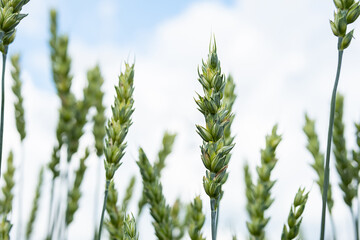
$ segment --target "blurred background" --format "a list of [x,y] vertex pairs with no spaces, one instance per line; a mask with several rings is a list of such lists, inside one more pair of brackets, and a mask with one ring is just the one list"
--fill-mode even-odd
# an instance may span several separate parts
[[[69,52],[72,58],[73,92],[78,96],[82,96],[82,89],[86,83],[86,71],[99,63],[104,77],[105,102],[108,116],[115,92],[113,86],[117,83],[124,61],[135,62],[135,109],[132,126],[127,137],[128,147],[121,166],[115,176],[116,185],[121,196],[132,174],[137,176],[135,200],[130,203],[130,210],[137,212],[137,202],[141,193],[141,177],[136,163],[139,146],[143,147],[150,160],[154,162],[165,129],[178,134],[173,150],[162,175],[163,191],[170,205],[179,197],[187,203],[200,194],[204,204],[204,210],[208,221],[210,217],[209,200],[202,187],[202,180],[205,170],[200,158],[201,138],[195,133],[195,124],[202,124],[204,120],[197,108],[193,98],[202,90],[197,80],[197,68],[207,56],[211,35],[215,35],[223,73],[233,75],[236,85],[237,100],[233,108],[236,116],[232,126],[236,144],[228,170],[230,174],[224,189],[218,235],[220,239],[229,239],[235,233],[239,239],[247,239],[246,222],[248,218],[245,208],[246,203],[243,164],[248,161],[255,176],[255,166],[260,163],[260,149],[265,147],[265,135],[270,133],[272,126],[277,123],[283,138],[277,153],[279,160],[272,174],[277,181],[273,189],[274,203],[267,213],[271,220],[266,228],[270,239],[279,239],[294,196],[300,186],[310,191],[309,200],[305,210],[302,229],[306,239],[317,239],[320,231],[321,197],[315,181],[318,177],[309,165],[314,161],[306,149],[306,137],[302,130],[305,112],[317,120],[316,125],[323,153],[326,141],[330,100],[337,62],[337,38],[332,34],[329,23],[335,9],[332,1],[295,1],[209,0],[155,1],[95,0],[62,1],[56,0],[31,0],[22,11],[30,14],[19,25],[15,42],[9,47],[9,55],[21,52],[21,60],[27,136],[25,144],[24,226],[29,214],[38,172],[41,166],[50,161],[52,148],[55,143],[55,131],[60,103],[51,76],[49,46],[49,9],[56,8],[58,12],[58,25],[61,32],[69,35]],[[345,51],[339,91],[345,95],[344,118],[348,149],[355,148],[355,129],[352,123],[360,121],[360,60],[359,23],[355,23],[355,38],[349,48]],[[89,167],[85,175],[79,210],[69,230],[69,239],[91,239],[93,234],[94,189],[97,171],[105,171],[97,168],[99,159],[93,153],[87,163]],[[342,200],[342,193],[337,185],[338,177],[332,160],[331,179],[335,203],[333,211],[339,239],[350,239],[353,235],[350,212]],[[16,131],[13,107],[14,97],[11,91],[10,63],[6,77],[7,97],[5,114],[4,159],[10,149],[15,150],[15,166],[21,160],[16,154],[20,148],[20,141]],[[33,239],[44,239],[46,231],[51,175],[47,173]],[[156,239],[147,208],[139,220],[140,239]],[[89,125],[88,132],[82,137],[81,149],[94,143]],[[210,238],[210,222],[206,221],[204,231],[206,236]],[[17,212],[14,208],[12,221],[16,223]],[[326,231],[331,237],[330,224]],[[102,194],[98,200],[100,207],[102,203]],[[16,224],[11,233],[16,233]]]

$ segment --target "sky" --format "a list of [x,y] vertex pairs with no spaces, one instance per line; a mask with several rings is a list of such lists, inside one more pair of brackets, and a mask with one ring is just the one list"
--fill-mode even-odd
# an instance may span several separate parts
[[[86,83],[86,71],[99,63],[105,80],[104,87],[108,118],[115,91],[113,87],[125,61],[135,62],[135,109],[132,126],[127,137],[128,148],[115,178],[121,196],[131,176],[136,175],[137,179],[135,199],[130,205],[130,210],[137,212],[137,203],[141,190],[141,178],[136,164],[138,147],[143,147],[150,160],[154,160],[161,143],[162,135],[166,129],[177,134],[174,150],[167,160],[167,166],[162,175],[163,190],[169,205],[179,196],[183,202],[190,202],[196,195],[200,195],[204,203],[204,214],[210,219],[209,200],[202,187],[202,180],[205,170],[200,158],[201,138],[195,133],[195,124],[202,124],[204,120],[196,108],[194,97],[202,90],[197,80],[197,68],[206,57],[211,36],[215,35],[222,68],[225,75],[232,74],[236,84],[237,99],[233,109],[236,115],[233,125],[236,144],[228,170],[229,178],[224,188],[225,193],[222,202],[219,231],[219,239],[230,239],[233,233],[240,239],[246,239],[247,232],[245,223],[248,219],[245,209],[246,202],[242,167],[247,160],[255,176],[255,168],[260,162],[260,149],[265,147],[265,137],[276,123],[282,138],[277,154],[279,160],[273,172],[273,178],[278,180],[273,189],[275,201],[267,213],[272,219],[266,227],[269,239],[279,239],[293,199],[299,187],[305,187],[310,193],[302,224],[304,234],[307,239],[315,239],[319,237],[321,210],[321,200],[315,174],[309,165],[313,161],[306,149],[306,137],[302,131],[305,111],[315,120],[322,151],[324,152],[327,134],[330,97],[337,63],[336,39],[331,33],[329,22],[335,9],[331,1],[293,0],[253,1],[249,0],[145,1],[102,0],[74,1],[37,0],[29,2],[23,11],[30,14],[19,24],[16,40],[10,47],[9,54],[21,52],[21,60],[27,136],[25,140],[23,154],[15,126],[9,67],[6,76],[6,98],[4,148],[4,159],[10,149],[14,149],[16,165],[24,155],[24,219],[28,218],[38,170],[49,161],[55,140],[55,130],[60,102],[56,95],[50,71],[49,50],[49,9],[57,8],[60,32],[70,35],[69,52],[72,58],[73,91],[77,97],[82,97],[82,89]],[[359,23],[354,23],[355,37],[349,48],[345,51],[339,89],[345,96],[344,116],[347,145],[350,149],[355,147],[354,122],[360,121],[359,74]],[[87,163],[89,167],[85,176],[80,207],[69,230],[69,239],[91,239],[93,231],[94,187],[96,183],[96,171],[100,169],[103,176],[102,162],[93,153]],[[332,162],[331,178],[335,200],[334,213],[338,236],[344,239],[351,239],[353,230],[349,211],[343,204],[341,190],[337,187],[338,177]],[[51,175],[47,173],[40,206],[40,216],[35,226],[34,239],[44,238],[46,227]],[[155,239],[147,210],[139,220],[140,239]],[[91,126],[87,126],[80,149],[92,144]],[[204,234],[210,239],[210,222],[205,221]],[[17,222],[17,213],[14,208],[13,221]],[[326,235],[331,238],[330,227]],[[71,167],[76,169],[76,162]]]

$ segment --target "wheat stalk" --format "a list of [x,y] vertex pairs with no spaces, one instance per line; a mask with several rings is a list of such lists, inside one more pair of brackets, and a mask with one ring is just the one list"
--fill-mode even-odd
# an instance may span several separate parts
[[335,105],[337,88],[339,80],[342,62],[343,52],[350,44],[353,37],[353,30],[347,33],[347,25],[355,22],[360,14],[360,9],[358,1],[350,0],[334,0],[334,3],[337,9],[337,10],[334,14],[334,21],[330,21],[330,25],[334,35],[338,37],[338,63],[336,76],[332,93],[330,108],[330,112],[328,134],[326,155],[324,177],[324,183],[323,185],[324,189],[322,199],[322,210],[321,227],[320,240],[324,240],[325,234],[325,220],[329,181],[330,167],[331,140],[332,138],[334,121]]
[[5,95],[5,75],[6,61],[8,50],[9,45],[13,42],[15,38],[16,28],[22,19],[28,15],[20,13],[23,6],[27,4],[30,0],[2,0],[0,3],[0,50],[2,53],[2,72],[1,95],[1,103],[0,141],[0,178],[1,176],[2,150],[3,144],[4,120]]
[[44,168],[42,167],[39,173],[38,182],[36,187],[35,194],[32,204],[32,206],[29,219],[26,228],[26,239],[30,239],[31,235],[33,231],[33,227],[35,222],[36,217],[38,213],[39,202],[40,198],[41,190],[43,182]]
[[[100,159],[103,154],[104,146],[104,139],[106,134],[105,127],[106,122],[105,111],[105,107],[103,104],[103,100],[104,92],[101,90],[104,80],[101,74],[100,68],[97,64],[93,69],[91,69],[87,72],[87,76],[89,84],[88,90],[89,88],[90,93],[85,94],[88,96],[92,96],[92,105],[96,107],[96,112],[92,119],[93,123],[93,134],[95,141],[95,147],[96,153],[99,159]],[[100,188],[100,167],[101,161],[98,161],[97,164],[96,183],[94,195],[94,218],[95,234],[94,239],[98,238],[97,237],[97,233],[98,213],[99,194]],[[92,82],[92,84],[89,83]]]
[[[308,142],[306,147],[313,157],[314,161],[310,166],[314,169],[318,176],[318,180],[316,182],[320,189],[320,193],[324,192],[323,191],[324,175],[324,154],[320,150],[320,145],[317,134],[315,130],[315,121],[309,118],[310,117],[305,113],[305,124],[303,130],[307,137]],[[333,217],[332,210],[334,203],[332,195],[332,189],[330,181],[329,183],[328,190],[327,203],[327,207],[330,215],[330,219],[333,233],[333,239],[336,239],[336,230]]]

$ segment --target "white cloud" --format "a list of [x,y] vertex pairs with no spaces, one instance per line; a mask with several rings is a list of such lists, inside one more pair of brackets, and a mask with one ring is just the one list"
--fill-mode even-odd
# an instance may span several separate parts
[[111,21],[111,19],[113,19],[117,13],[118,9],[118,6],[117,1],[113,0],[108,0],[100,2],[99,1],[98,7],[99,15],[102,20],[105,19]]

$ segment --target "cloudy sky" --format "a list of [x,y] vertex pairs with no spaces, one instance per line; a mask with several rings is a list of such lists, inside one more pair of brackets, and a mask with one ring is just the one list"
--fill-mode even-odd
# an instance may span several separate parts
[[[142,146],[150,159],[154,159],[159,148],[163,132],[169,130],[178,134],[173,153],[169,158],[162,178],[164,193],[171,204],[179,195],[184,202],[191,201],[198,193],[203,198],[205,215],[210,218],[208,199],[202,188],[202,180],[205,170],[201,162],[199,147],[202,141],[195,131],[195,124],[203,124],[203,118],[197,110],[193,98],[201,89],[197,80],[197,67],[206,56],[211,35],[215,34],[223,72],[234,76],[238,98],[234,106],[236,117],[233,124],[236,143],[229,168],[230,176],[224,188],[225,193],[222,203],[219,232],[219,239],[229,239],[233,233],[243,240],[247,237],[244,186],[242,167],[247,160],[255,173],[255,167],[260,161],[260,150],[265,144],[265,135],[270,133],[272,126],[277,123],[283,138],[277,153],[279,160],[273,174],[277,182],[273,190],[276,200],[268,212],[271,220],[267,227],[269,238],[278,240],[293,198],[300,185],[311,192],[304,215],[303,226],[304,235],[309,239],[318,239],[321,213],[321,197],[315,181],[316,176],[309,165],[313,160],[305,149],[306,139],[302,131],[305,112],[317,120],[317,128],[323,152],[325,148],[330,97],[337,62],[336,39],[332,34],[329,25],[334,9],[332,1],[291,1],[281,0],[265,1],[237,0],[129,1],[121,0],[57,1],[33,0],[23,9],[30,14],[20,23],[16,40],[10,48],[10,55],[20,51],[28,137],[25,142],[25,168],[24,217],[27,219],[39,167],[49,161],[55,138],[55,129],[59,104],[51,77],[48,45],[49,33],[49,10],[55,7],[58,11],[60,32],[70,36],[70,54],[72,58],[73,91],[79,98],[86,81],[86,71],[98,63],[105,78],[105,101],[108,108],[112,104],[114,92],[113,87],[125,61],[135,61],[135,110],[132,126],[128,136],[128,148],[121,167],[117,172],[116,181],[121,196],[131,174],[138,177],[136,198],[140,196],[141,180],[136,164],[138,146]],[[360,121],[359,74],[359,55],[360,51],[359,32],[356,28],[354,41],[345,53],[339,89],[345,96],[345,116],[347,144],[349,149],[355,145],[353,121]],[[94,191],[96,171],[99,160],[92,156],[88,161],[89,168],[85,176],[81,206],[69,231],[69,239],[91,239],[93,228]],[[7,98],[5,122],[4,155],[11,149],[15,150],[17,165],[20,158],[20,143],[15,129],[10,77],[7,73]],[[353,232],[349,212],[342,202],[342,193],[335,187],[335,213],[338,236],[345,240],[351,237]],[[41,215],[37,223],[35,233],[37,239],[44,237],[47,218],[49,183],[50,175],[46,175],[40,211]],[[155,239],[148,214],[144,214],[139,221],[140,239]],[[91,134],[86,134],[81,144],[82,148],[92,143]],[[332,171],[331,180],[336,187],[338,181],[337,173]],[[210,223],[206,221],[204,232],[210,238]],[[131,208],[135,213],[137,202],[133,201]],[[12,220],[16,222],[16,208]]]

